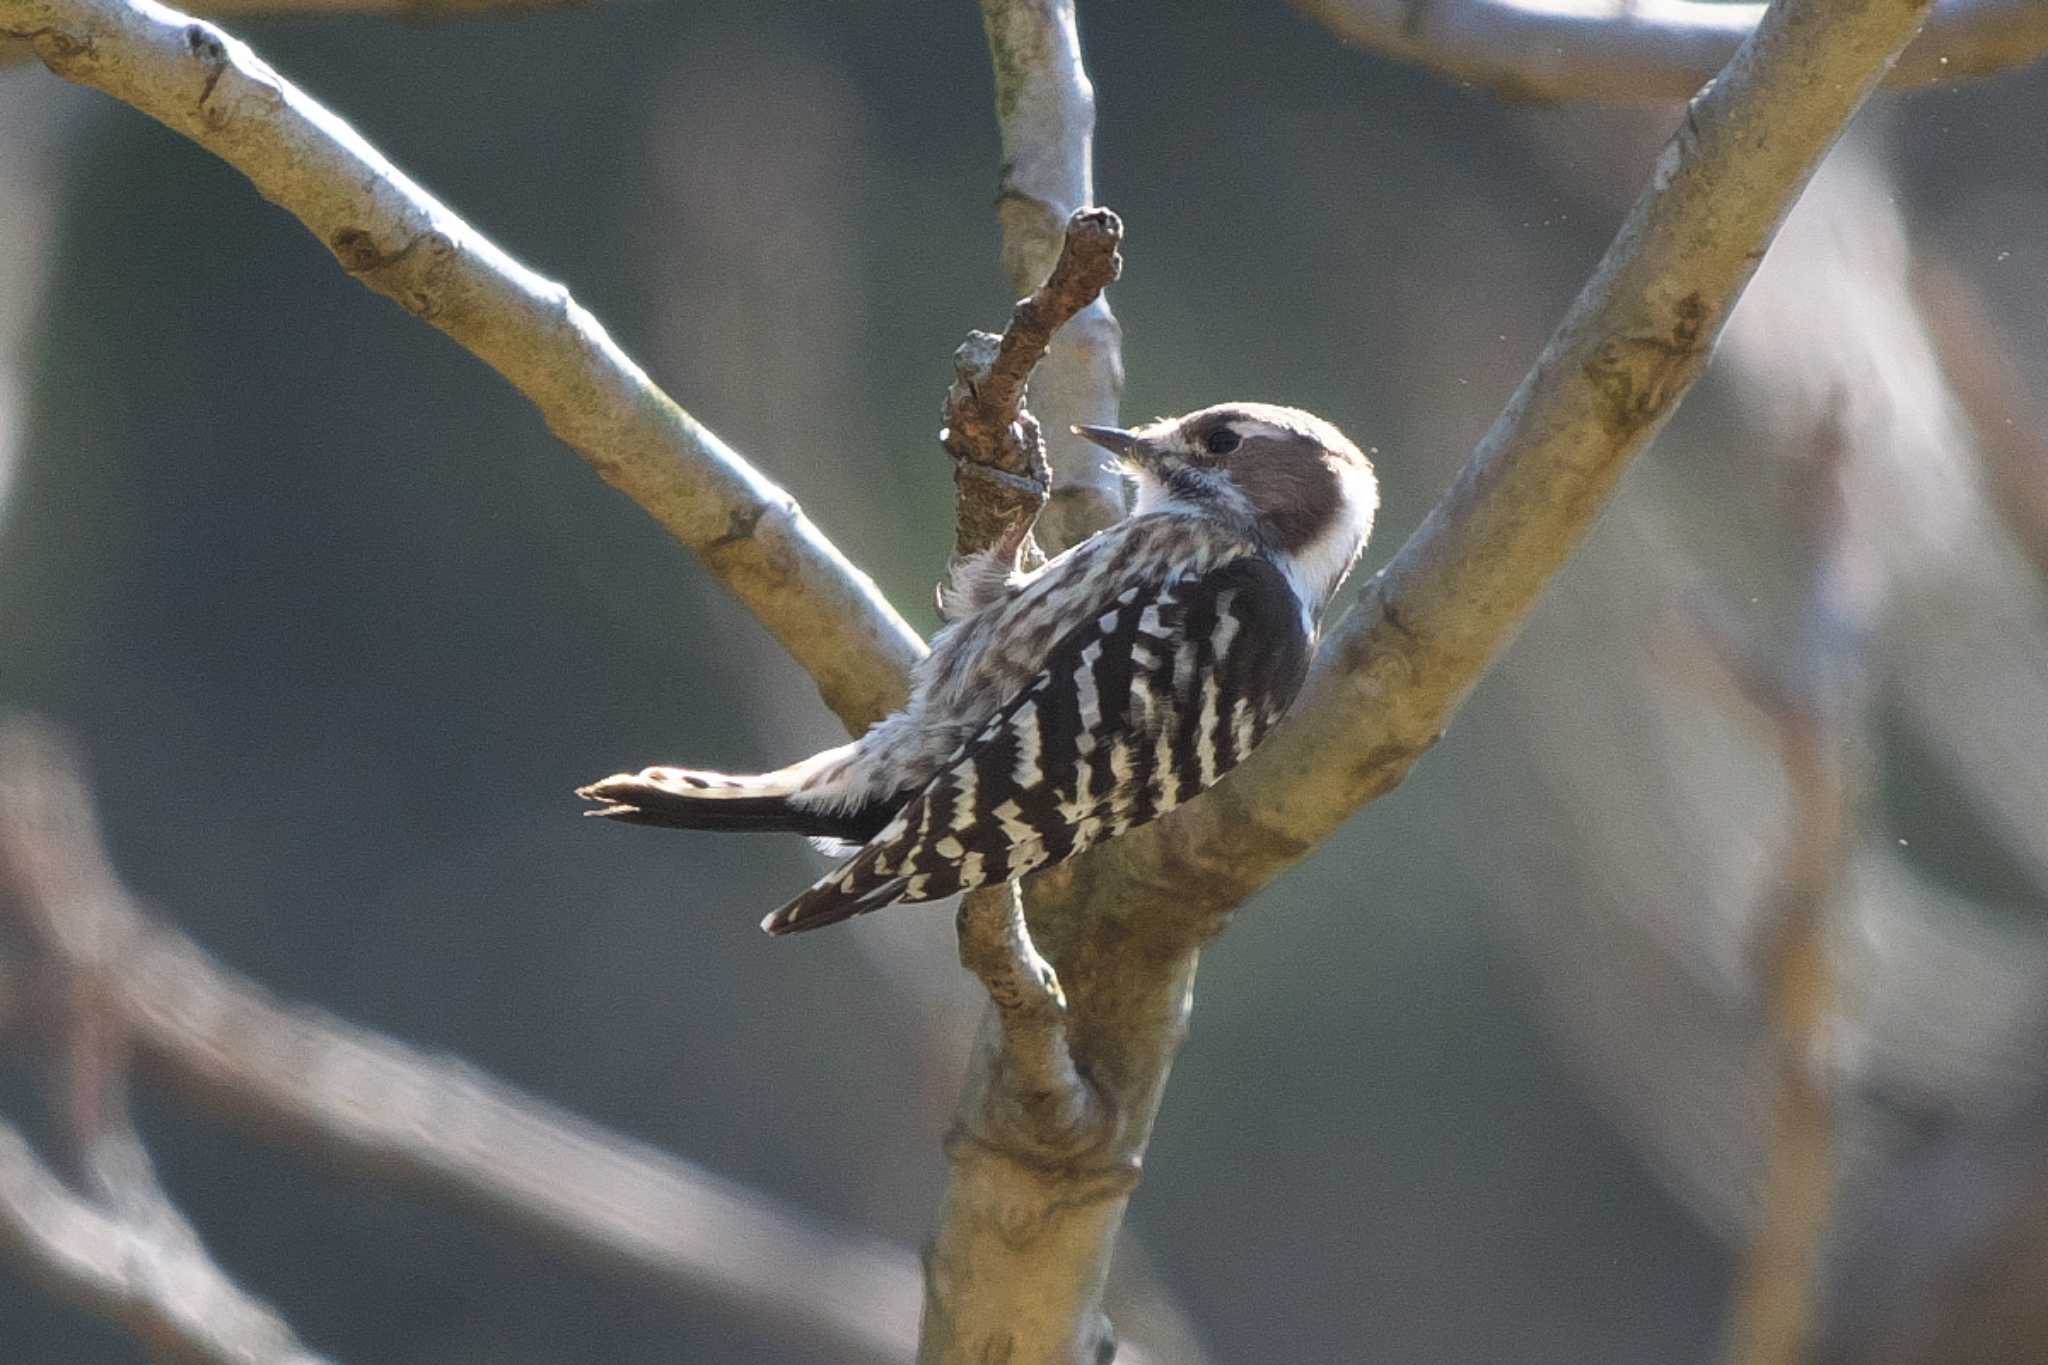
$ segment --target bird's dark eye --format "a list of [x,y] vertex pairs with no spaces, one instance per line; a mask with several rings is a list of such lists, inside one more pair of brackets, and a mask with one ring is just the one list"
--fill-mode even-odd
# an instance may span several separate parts
[[1225,426],[1211,431],[1204,440],[1204,448],[1213,455],[1226,455],[1238,448],[1241,443],[1241,436],[1232,428]]

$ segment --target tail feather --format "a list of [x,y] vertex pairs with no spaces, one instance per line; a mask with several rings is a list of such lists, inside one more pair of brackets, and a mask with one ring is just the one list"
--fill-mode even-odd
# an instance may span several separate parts
[[876,868],[873,848],[831,873],[760,922],[765,933],[778,936],[825,927],[894,904],[907,890],[907,878],[880,873]]
[[916,859],[905,854],[918,837],[912,826],[929,814],[929,806],[918,800],[904,805],[853,858],[839,866],[762,921],[763,931],[776,936],[820,928],[903,901],[920,901],[932,898],[932,875],[917,870]]
[[688,829],[794,833],[861,844],[885,827],[902,800],[871,799],[843,809],[802,799],[806,764],[763,775],[738,775],[665,767],[614,775],[578,789],[578,795],[600,804],[586,814],[637,824]]
[[861,790],[849,780],[855,746],[844,746],[771,773],[742,775],[667,767],[617,774],[578,789],[579,795],[598,804],[585,813],[637,824],[708,830],[787,832],[806,835],[835,853],[851,854],[850,859],[762,922],[764,930],[777,935],[823,927],[904,899],[919,899],[930,878],[894,864],[908,830],[907,806],[915,792],[873,794]]

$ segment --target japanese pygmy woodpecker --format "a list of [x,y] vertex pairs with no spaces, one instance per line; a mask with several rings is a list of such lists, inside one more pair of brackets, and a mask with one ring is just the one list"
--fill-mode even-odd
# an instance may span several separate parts
[[762,922],[772,935],[819,927],[895,903],[933,900],[1022,876],[1166,814],[1221,778],[1261,742],[1300,692],[1316,644],[1320,614],[1366,544],[1379,498],[1370,460],[1331,424],[1295,408],[1248,403],[1218,406],[1132,430],[1081,426],[1075,432],[1110,451],[1137,491],[1129,517],[1025,574],[987,552],[957,561],[941,597],[947,623],[913,673],[910,701],[853,742],[767,774],[744,776],[663,766],[606,778],[579,790],[607,818],[680,828],[800,832],[850,858]]

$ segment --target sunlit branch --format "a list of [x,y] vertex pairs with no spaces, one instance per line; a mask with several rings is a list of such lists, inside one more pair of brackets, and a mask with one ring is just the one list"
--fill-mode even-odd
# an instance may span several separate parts
[[815,527],[791,498],[666,396],[563,287],[523,267],[409,179],[344,123],[219,29],[146,0],[0,0],[0,32],[32,41],[38,57],[59,75],[116,96],[219,155],[308,227],[356,279],[442,330],[512,382],[541,411],[553,431],[702,559],[812,675],[830,709],[858,731],[898,705],[922,642],[873,586]]
[[1225,783],[1166,820],[1123,837],[1108,857],[1082,861],[1071,876],[1075,891],[1132,901],[1145,921],[1211,922],[1301,857],[1362,806],[1395,786],[1436,739],[1598,514],[1628,463],[1646,447],[1704,368],[1721,327],[1801,188],[1928,7],[1866,0],[1781,0],[1716,83],[1692,104],[1612,246],[1509,404],[1419,529],[1330,632],[1304,696],[1273,738]]

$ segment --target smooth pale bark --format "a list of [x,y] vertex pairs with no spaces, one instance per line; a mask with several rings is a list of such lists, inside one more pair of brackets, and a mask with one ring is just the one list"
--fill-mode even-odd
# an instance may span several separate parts
[[1001,1031],[984,1023],[955,1140],[954,1178],[932,1262],[933,1295],[948,1315],[926,1321],[924,1361],[1096,1361],[1109,1335],[1098,1310],[1100,1281],[1185,1024],[1198,950],[1240,903],[1403,776],[1437,738],[1599,512],[1629,461],[1648,445],[1705,366],[1720,328],[1811,173],[1925,19],[1932,0],[1784,0],[1769,11],[1713,86],[1696,98],[1616,240],[1508,407],[1415,535],[1332,631],[1296,713],[1232,778],[1172,816],[1034,880],[1032,934],[1065,985],[1076,1066],[1095,1085],[1111,1119],[1090,1146],[1045,1143],[1006,1095]]
[[[981,0],[995,82],[996,107],[1002,142],[1002,172],[997,195],[1004,268],[1014,295],[1029,295],[1051,271],[1063,244],[1072,212],[1094,204],[1092,146],[1095,112],[1094,91],[1083,64],[1073,0]],[[1054,480],[1052,502],[1040,515],[1036,538],[1048,553],[1057,553],[1123,516],[1122,481],[1105,467],[1100,449],[1070,434],[1070,424],[1115,425],[1124,381],[1120,327],[1103,296],[1060,329],[1048,356],[1032,377],[1031,406],[1041,417]]]
[[327,245],[346,272],[452,337],[521,390],[566,444],[700,557],[813,676],[827,705],[857,731],[902,702],[908,669],[923,652],[923,643],[874,587],[815,527],[791,498],[664,394],[563,287],[526,269],[410,180],[349,127],[221,30],[147,0],[0,0],[0,32],[31,40],[39,58],[60,76],[110,93],[220,156]]

